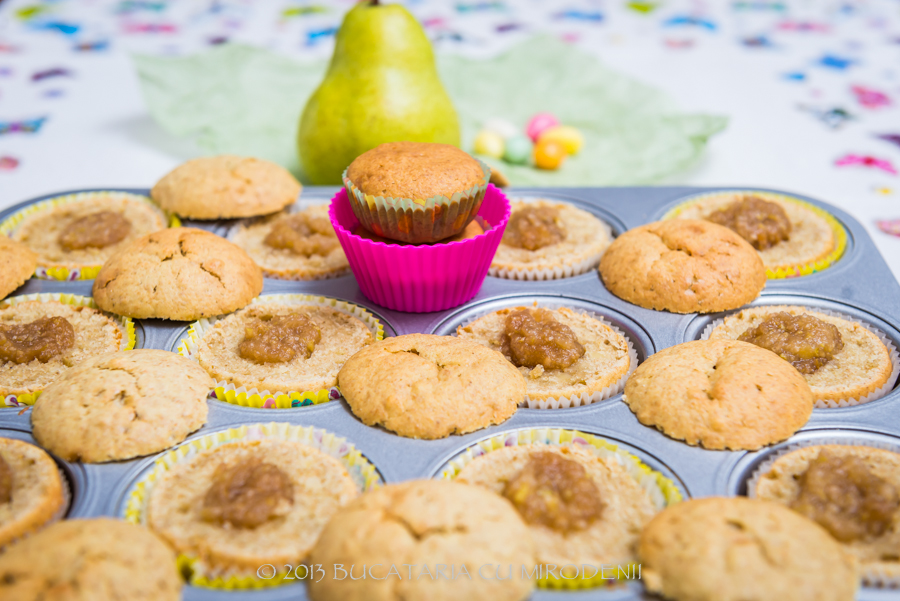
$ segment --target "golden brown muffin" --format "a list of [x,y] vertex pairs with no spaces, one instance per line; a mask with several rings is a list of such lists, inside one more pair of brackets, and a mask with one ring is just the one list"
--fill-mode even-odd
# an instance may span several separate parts
[[453,337],[422,334],[411,334],[390,338],[368,346],[349,358],[338,374],[338,384],[353,413],[368,425],[380,425],[402,436],[413,438],[433,439],[471,432],[507,420],[525,396],[525,380],[515,367],[500,354],[478,343]]
[[4,298],[25,283],[34,273],[37,263],[37,254],[32,251],[25,245],[0,234],[0,299]]
[[777,313],[786,313],[792,316],[806,315],[835,326],[840,334],[842,348],[826,363],[811,373],[803,373],[817,401],[825,401],[834,404],[843,399],[858,399],[875,391],[884,385],[892,375],[893,367],[889,350],[877,335],[858,322],[814,311],[801,306],[763,306],[748,308],[729,316],[709,334],[709,339],[739,339],[744,333],[756,328],[768,318]]
[[228,155],[222,155],[191,160],[174,169],[155,184],[151,192],[152,198],[164,209],[186,218],[199,219],[214,219],[252,217],[273,213],[295,203],[301,191],[301,185],[286,169],[274,163],[258,159]]
[[484,184],[484,172],[480,164],[468,154],[453,145],[413,142],[393,142],[383,144],[358,156],[347,169],[347,178],[365,194],[377,197],[418,199],[426,200],[439,195],[449,198],[455,194]]
[[[312,601],[396,601],[418,599],[433,601],[523,601],[529,597],[536,582],[522,576],[522,566],[532,570],[535,564],[534,546],[527,528],[509,502],[480,487],[439,480],[422,480],[390,485],[370,491],[340,510],[326,526],[310,557],[310,563],[326,566],[324,578],[309,581],[308,591]],[[357,578],[363,564],[372,569],[372,578],[353,580],[341,577],[332,567],[340,565],[347,569],[355,565]],[[505,579],[511,569],[510,579],[497,580],[497,569]],[[443,570],[443,577],[434,576],[437,569]],[[397,571],[388,576],[392,564]],[[469,576],[461,574],[464,566]]]
[[[864,579],[884,577],[895,582],[900,578],[900,559],[897,552],[900,547],[900,514],[897,510],[898,496],[900,489],[900,453],[866,446],[830,444],[802,447],[779,457],[760,475],[751,494],[762,500],[773,501],[797,509],[797,502],[804,490],[805,477],[811,465],[821,461],[823,451],[827,462],[820,469],[830,470],[833,479],[827,484],[821,480],[823,472],[815,476],[817,483],[832,487],[825,493],[829,495],[827,514],[817,516],[825,519],[819,522],[838,537],[846,551],[858,559]],[[861,486],[868,478],[860,473],[866,471],[880,481],[868,484],[867,495],[860,495]],[[857,527],[862,523],[858,516],[864,512],[870,520],[866,528]],[[853,461],[853,466],[832,464],[835,459]],[[851,527],[839,522],[831,523],[835,518],[855,525]],[[815,516],[800,511],[811,518]],[[856,473],[851,475],[848,468]]]
[[[113,318],[94,308],[66,304],[53,300],[46,301],[34,300],[0,307],[0,392],[0,396],[30,394],[40,391],[54,382],[71,367],[93,357],[126,349],[128,341],[123,329]],[[53,345],[44,347],[47,352],[34,355],[39,346],[10,344],[3,331],[9,332],[15,341],[15,328],[41,328],[41,320],[52,320],[51,329],[45,329],[42,340]],[[71,339],[66,334],[67,328],[71,327]],[[64,320],[68,325],[63,324],[58,320]]]
[[170,228],[139,239],[105,263],[94,281],[93,297],[101,308],[113,313],[141,319],[154,318],[187,321],[229,313],[246,305],[262,291],[263,279],[261,270],[244,251],[232,243],[211,233],[193,228]]
[[765,267],[756,250],[732,230],[706,221],[678,219],[647,224],[623,233],[608,248],[601,259],[599,269],[604,285],[617,297],[645,308],[683,313],[707,313],[734,309],[755,299],[766,284]]
[[63,520],[8,548],[0,557],[0,598],[12,601],[121,601],[178,601],[181,597],[182,582],[172,550],[161,540],[146,528],[111,518]]
[[643,583],[649,591],[676,601],[854,601],[857,586],[856,563],[825,530],[813,522],[776,503],[748,499],[711,497],[677,503],[658,513],[642,532],[639,546]]
[[56,464],[48,454],[36,446],[19,440],[0,437],[0,549],[12,542],[43,527],[52,520],[60,517],[65,508],[65,496],[66,488],[62,480],[62,476]]
[[701,340],[676,345],[654,354],[635,370],[626,383],[624,399],[641,423],[658,428],[670,437],[710,449],[752,450],[788,438],[808,421],[813,409],[813,396],[807,383],[796,369],[772,352],[745,342],[725,340]]
[[[436,242],[433,244],[440,244],[460,241],[473,238],[484,233],[484,229],[480,225],[477,220],[473,220],[457,235]],[[376,242],[381,242],[386,244],[407,245],[409,243],[390,239],[379,236],[370,232],[358,224],[352,233],[363,238]]]
[[31,415],[34,436],[42,446],[65,460],[92,463],[126,459],[155,453],[175,445],[206,422],[208,393],[214,384],[206,372],[193,361],[167,351],[147,349],[104,355],[84,362],[66,372],[38,398]]
[[280,572],[285,564],[297,565],[306,558],[326,524],[339,509],[359,494],[356,484],[340,461],[323,452],[299,442],[272,438],[226,443],[176,464],[159,478],[151,490],[147,508],[147,525],[183,554],[201,559],[212,572],[217,570],[255,574],[262,564],[275,564]]
[[[567,399],[580,399],[575,405],[592,403],[594,395],[618,383],[632,367],[628,341],[610,327],[592,316],[563,307],[558,309],[548,310],[552,319],[571,331],[585,352],[566,366],[555,366],[547,360],[534,366],[521,365],[517,367],[526,380],[526,403],[531,407],[537,407],[541,401]],[[457,335],[460,339],[476,341],[496,351],[503,353],[506,358],[515,364],[508,345],[507,324],[511,314],[528,309],[524,307],[514,307],[493,312],[457,329]],[[548,337],[559,335],[555,332],[546,332],[548,338],[541,342],[553,344]],[[547,352],[547,359],[554,360],[553,350]]]
[[[621,464],[616,456],[602,458],[589,450],[570,445],[530,444],[503,448],[483,454],[464,467],[456,477],[456,481],[481,486],[512,501],[526,522],[536,545],[536,563],[575,566],[604,564],[623,567],[636,560],[638,535],[645,524],[657,511],[649,495]],[[524,487],[514,484],[535,456],[541,462],[544,453],[552,453],[563,459],[562,466],[568,459],[584,469],[583,474],[560,477],[565,468],[550,462],[543,469],[547,481],[526,481]],[[558,518],[560,502],[553,499],[545,502],[544,509],[527,499],[529,494],[545,498],[547,494],[557,494],[568,501],[566,519],[549,519],[547,515]],[[560,484],[571,487],[554,493],[552,486]],[[580,483],[580,478],[587,478],[591,484]]]

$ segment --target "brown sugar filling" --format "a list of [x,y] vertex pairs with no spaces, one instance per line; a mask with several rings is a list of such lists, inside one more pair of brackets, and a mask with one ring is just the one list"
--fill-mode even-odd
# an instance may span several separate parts
[[748,342],[772,351],[791,363],[797,370],[804,374],[812,374],[832,360],[843,348],[842,336],[836,326],[807,314],[793,315],[786,312],[778,312],[769,316],[755,328],[750,328],[740,335],[738,340]]
[[74,345],[75,334],[72,325],[61,316],[43,317],[29,323],[12,325],[0,325],[0,360],[20,364],[28,363],[36,359],[42,363],[46,363],[58,355],[63,353]]
[[531,454],[525,467],[504,485],[503,495],[512,502],[527,523],[543,525],[563,533],[585,530],[602,515],[603,507],[598,488],[580,463],[552,452],[537,452]]
[[12,498],[13,482],[13,473],[11,468],[2,456],[0,456],[0,503],[6,503],[10,502]]
[[321,330],[303,313],[278,316],[263,316],[253,322],[245,328],[245,339],[239,344],[238,351],[240,356],[258,364],[287,362],[292,360],[298,352],[309,358],[321,338]]
[[132,225],[122,214],[114,211],[100,211],[80,218],[69,224],[58,236],[58,242],[63,249],[70,251],[88,248],[103,248],[118,243],[130,233]]
[[826,449],[810,462],[808,469],[798,477],[800,492],[798,498],[791,503],[791,508],[822,525],[839,541],[845,542],[882,535],[891,527],[900,502],[897,489],[889,482],[873,474],[862,459],[853,455],[841,456]]
[[274,518],[282,516],[289,512],[294,500],[293,485],[287,475],[273,464],[264,462],[261,458],[251,457],[233,465],[221,465],[215,472],[212,484],[204,496],[202,506],[202,519],[221,525],[242,528],[255,528]]
[[729,228],[737,233],[758,250],[764,250],[769,248],[789,239],[792,228],[791,223],[782,207],[776,203],[770,202],[754,196],[745,196],[740,200],[734,202],[723,209],[718,210],[707,216],[707,220]]
[[262,242],[271,248],[287,250],[295,254],[306,256],[318,255],[325,256],[338,247],[339,243],[329,220],[318,216],[313,216],[303,213],[298,213],[277,219]]
[[563,369],[571,365],[585,354],[585,349],[578,341],[572,329],[556,320],[552,312],[544,309],[531,309],[523,308],[509,314],[506,319],[505,327],[501,339],[501,352],[510,359],[512,363],[518,367],[535,367],[540,364],[545,369]]
[[565,239],[567,233],[559,218],[559,211],[553,207],[545,207],[528,206],[515,212],[510,219],[502,241],[508,245],[529,250],[535,250],[561,242]]

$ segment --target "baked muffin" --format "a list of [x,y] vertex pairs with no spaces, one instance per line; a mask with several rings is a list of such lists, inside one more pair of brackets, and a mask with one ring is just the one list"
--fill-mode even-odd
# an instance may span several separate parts
[[647,224],[625,232],[612,243],[601,258],[599,270],[604,284],[610,292],[622,299],[648,309],[665,310],[677,313],[707,313],[735,309],[755,299],[766,284],[765,268],[755,249],[732,230],[706,221],[692,220],[671,220]]
[[670,437],[710,449],[752,450],[788,438],[808,421],[813,409],[813,395],[808,385],[799,372],[772,352],[746,342],[726,340],[700,340],[681,344],[667,348],[649,357],[627,380],[623,399],[642,424],[656,427]]
[[367,346],[348,359],[338,374],[338,384],[353,413],[367,425],[379,425],[402,436],[413,438],[434,439],[470,432],[508,420],[525,397],[525,380],[518,370],[499,353],[476,342],[453,337],[422,334],[410,334],[391,338]]
[[0,549],[14,541],[38,530],[53,520],[59,518],[65,510],[68,491],[58,467],[52,458],[37,446],[16,439],[0,438]]
[[87,360],[68,370],[39,397],[31,414],[33,433],[40,445],[65,460],[92,463],[126,459],[156,453],[175,445],[206,422],[208,393],[213,384],[211,378],[194,362],[171,352],[147,349],[104,355]]
[[225,443],[176,463],[158,477],[149,493],[147,508],[147,526],[162,537],[182,555],[202,561],[208,572],[226,575],[255,575],[262,564],[274,564],[280,572],[285,564],[296,565],[305,560],[327,522],[344,505],[359,494],[358,488],[344,466],[334,457],[297,441],[268,438]]
[[[472,221],[458,234],[433,243],[435,245],[461,241],[473,238],[483,234],[485,231],[477,219]],[[389,239],[376,235],[358,224],[352,233],[357,236],[375,242],[404,246],[415,246],[408,243]]]
[[280,279],[311,280],[331,278],[345,274],[349,269],[349,265],[328,217],[328,205],[311,206],[296,213],[283,212],[251,224],[241,225],[229,235],[229,240],[246,251],[267,276]]
[[168,220],[165,214],[145,197],[126,193],[106,192],[92,192],[50,200],[26,209],[20,222],[13,227],[12,238],[26,245],[38,255],[37,264],[42,277],[61,275],[61,279],[90,279],[104,262],[139,238],[167,227]]
[[620,462],[619,456],[601,457],[590,450],[573,445],[526,444],[508,447],[485,453],[463,467],[455,481],[484,487],[509,500],[525,521],[535,543],[537,564],[563,566],[608,565],[625,567],[636,561],[638,535],[644,525],[658,510],[647,492]]
[[639,548],[643,583],[649,591],[675,601],[837,601],[854,601],[857,586],[856,563],[826,531],[815,523],[776,503],[740,498],[712,497],[687,501],[670,506],[655,516],[641,534]]
[[0,557],[0,598],[18,601],[66,600],[71,601],[178,601],[181,597],[182,582],[173,553],[165,543],[144,527],[109,518],[63,520],[9,547]]
[[300,194],[302,188],[299,182],[284,168],[274,163],[258,159],[229,155],[221,155],[195,159],[182,164],[167,174],[155,184],[151,191],[152,198],[164,209],[186,218],[204,220],[252,217],[274,213],[294,203]]
[[873,400],[888,392],[897,375],[895,349],[894,356],[880,337],[859,322],[797,306],[762,306],[748,308],[727,317],[709,333],[709,339],[740,339],[771,350],[788,361],[803,374],[819,406],[829,406]]
[[130,348],[127,325],[95,308],[83,305],[67,304],[50,298],[15,303],[7,302],[0,304],[0,395],[33,399],[23,401],[31,405],[35,395],[57,380],[70,368],[93,357]]
[[851,554],[859,561],[864,581],[877,585],[883,579],[896,586],[900,581],[900,510],[900,453],[867,446],[830,444],[808,446],[793,450],[764,465],[755,475],[755,485],[747,493],[759,499],[776,502],[787,506],[824,527]]
[[618,393],[624,384],[623,379],[636,365],[636,356],[624,336],[596,317],[564,307],[556,309],[516,307],[495,311],[457,329],[457,336],[462,339],[475,341],[503,354],[525,376],[526,392],[524,404],[532,408],[553,408],[585,405],[601,400]]
[[[463,599],[471,601],[523,601],[530,596],[535,581],[521,575],[522,565],[532,569],[535,564],[534,544],[527,528],[509,502],[480,487],[439,480],[422,480],[390,485],[368,492],[338,511],[325,528],[310,557],[310,563],[326,566],[356,566],[355,577],[364,563],[372,572],[372,578],[351,580],[327,569],[323,578],[308,581],[308,593],[312,601],[354,601],[416,599],[443,601]],[[395,575],[387,576],[393,565],[402,574],[399,578]],[[444,570],[442,578],[433,574],[436,569]],[[483,566],[483,577],[476,573]]]
[[453,145],[412,142],[392,142],[383,144],[358,156],[344,172],[343,179],[353,211],[361,225],[373,233],[386,238],[415,244],[435,242],[458,234],[477,214],[484,196],[490,175],[490,168]]
[[33,275],[37,262],[37,255],[26,246],[9,238],[4,235],[0,235],[0,299],[4,298],[21,286]]
[[106,311],[135,318],[153,318],[188,321],[230,313],[246,305],[261,292],[263,285],[262,271],[243,250],[230,242],[211,233],[193,228],[170,228],[139,239],[104,264],[93,283],[93,295],[98,305]]
[[286,298],[285,303],[271,302],[255,303],[229,316],[217,321],[203,332],[192,357],[218,382],[229,384],[236,388],[255,389],[272,393],[317,391],[335,386],[338,372],[350,356],[376,340],[369,326],[357,317],[331,307],[318,304],[289,303]]
[[759,191],[728,191],[703,195],[676,207],[666,216],[682,219],[703,219],[729,227],[750,243],[758,251],[770,278],[802,275],[823,269],[839,258],[846,241],[846,234],[836,220],[818,207],[789,196]]
[[612,233],[610,227],[591,214],[568,203],[539,199],[532,201],[517,201],[511,203],[512,213],[500,245],[491,264],[489,275],[522,280],[537,280],[556,279],[581,274],[597,266],[604,251],[612,241]]

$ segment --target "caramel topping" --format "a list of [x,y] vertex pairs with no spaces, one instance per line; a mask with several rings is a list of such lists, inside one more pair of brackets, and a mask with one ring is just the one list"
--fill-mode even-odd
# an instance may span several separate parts
[[221,525],[242,528],[256,528],[273,518],[283,516],[289,512],[294,500],[293,485],[287,475],[273,464],[263,462],[261,458],[251,457],[233,465],[222,465],[216,470],[212,484],[204,496],[202,510],[202,519]]
[[528,206],[513,213],[508,223],[503,240],[508,245],[529,250],[535,250],[561,242],[566,236],[565,228],[559,220],[558,209],[551,207],[543,207]]
[[100,211],[80,218],[72,222],[59,234],[58,241],[61,247],[69,251],[90,248],[103,248],[118,243],[126,237],[131,230],[131,224],[122,214],[112,211]]
[[754,196],[745,196],[740,200],[733,203],[723,209],[717,210],[707,217],[708,220],[733,230],[758,250],[764,250],[788,239],[791,232],[792,226],[783,208],[776,203],[770,202]]
[[531,454],[525,467],[506,484],[502,494],[512,502],[527,523],[543,525],[564,533],[586,529],[602,515],[603,505],[597,487],[580,463],[552,452],[536,452]]
[[873,474],[862,459],[853,455],[841,456],[824,448],[816,458],[811,461],[807,470],[799,476],[800,495],[791,504],[791,508],[822,525],[839,541],[846,542],[869,537],[879,537],[891,527],[900,502],[897,489],[889,482]]
[[19,364],[28,363],[36,359],[42,363],[46,363],[73,346],[75,335],[72,325],[62,317],[40,318],[27,324],[7,325],[0,325],[0,360]]
[[264,244],[276,249],[286,249],[295,254],[306,256],[319,255],[324,256],[340,245],[328,219],[303,213],[297,213],[280,218],[275,221],[271,229],[264,239]]
[[6,503],[10,502],[12,498],[13,482],[13,473],[11,468],[2,456],[0,456],[0,503]]
[[812,374],[825,365],[843,348],[842,336],[836,326],[806,314],[794,315],[784,312],[779,312],[769,316],[756,327],[746,330],[738,339],[742,341],[749,342],[772,351],[791,363],[801,373]]
[[571,328],[555,319],[551,311],[543,309],[531,309],[523,308],[509,314],[506,319],[505,328],[501,338],[501,352],[510,359],[515,366],[533,368],[540,364],[544,369],[563,369],[571,365],[585,354],[585,349],[579,342]]
[[292,360],[298,352],[304,353],[304,358],[309,358],[321,337],[320,329],[304,314],[291,314],[282,316],[262,316],[255,322],[245,328],[245,338],[239,345],[239,356],[259,364],[288,362]]

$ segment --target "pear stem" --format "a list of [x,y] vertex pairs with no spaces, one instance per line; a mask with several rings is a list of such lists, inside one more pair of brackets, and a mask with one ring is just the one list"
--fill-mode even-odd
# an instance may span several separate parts
[[370,5],[373,6],[378,6],[379,4],[379,0],[370,0]]

